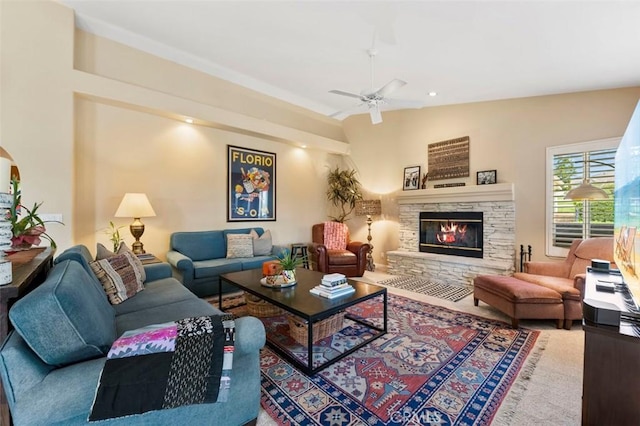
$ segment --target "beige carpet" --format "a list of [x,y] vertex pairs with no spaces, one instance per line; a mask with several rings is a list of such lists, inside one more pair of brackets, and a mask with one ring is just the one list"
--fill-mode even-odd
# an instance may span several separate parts
[[[551,425],[560,426],[581,425],[581,404],[584,334],[579,323],[575,322],[571,330],[555,329],[555,321],[521,320],[520,327],[542,331],[533,351],[501,406],[492,423],[495,426],[506,426]],[[456,303],[437,298],[388,287],[389,292],[451,309],[474,314],[480,316],[504,321],[510,324],[510,318],[481,302],[477,308],[473,304],[473,295],[468,296]],[[363,280],[376,283],[393,277],[387,274],[367,271]],[[262,409],[258,421],[258,426],[271,426],[277,424]]]

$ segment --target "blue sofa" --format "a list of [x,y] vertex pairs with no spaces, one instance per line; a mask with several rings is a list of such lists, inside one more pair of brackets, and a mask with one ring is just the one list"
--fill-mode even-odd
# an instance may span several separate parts
[[[263,228],[247,228],[205,231],[177,232],[170,235],[170,246],[167,256],[167,260],[172,266],[176,277],[190,290],[199,297],[206,297],[218,294],[221,274],[251,269],[261,268],[264,261],[273,260],[288,248],[281,246],[272,246],[271,255],[240,258],[227,258],[227,234],[248,234],[254,229],[260,237],[264,232]],[[237,288],[223,284],[221,292],[237,291]]]
[[[106,359],[105,355],[116,338],[126,331],[157,323],[161,323],[195,316],[214,315],[221,312],[195,296],[171,276],[171,267],[165,263],[145,266],[146,278],[143,291],[117,305],[110,305],[104,291],[89,266],[91,255],[85,246],[74,246],[56,258],[55,264],[42,284],[13,305],[8,315],[15,329],[11,332],[0,350],[0,372],[14,425],[71,425],[86,424],[100,375]],[[241,425],[254,422],[259,412],[260,386],[259,352],[265,341],[264,327],[258,319],[251,317],[236,318],[235,347],[229,401],[222,403],[191,405],[102,421],[109,424],[148,425],[174,425],[178,424],[201,425]]]

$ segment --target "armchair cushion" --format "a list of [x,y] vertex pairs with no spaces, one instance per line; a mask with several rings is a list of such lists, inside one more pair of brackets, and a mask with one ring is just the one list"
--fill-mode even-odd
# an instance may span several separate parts
[[614,264],[613,251],[614,243],[613,238],[589,238],[582,241],[577,247],[575,251],[575,258],[570,273],[570,277],[573,278],[578,274],[582,274],[586,272],[586,268],[591,265],[591,259],[597,259],[606,260]]
[[328,250],[345,250],[348,242],[348,230],[347,226],[343,223],[335,222],[325,222],[324,225],[323,238],[324,236],[324,244]]
[[327,250],[328,259],[330,265],[353,265],[357,264],[358,258],[353,252],[345,250]]

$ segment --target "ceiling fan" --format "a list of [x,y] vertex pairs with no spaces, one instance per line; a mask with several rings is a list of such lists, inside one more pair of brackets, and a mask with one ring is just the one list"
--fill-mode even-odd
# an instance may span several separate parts
[[374,47],[366,51],[370,57],[371,69],[371,90],[363,89],[360,94],[338,90],[331,90],[328,92],[339,95],[358,99],[362,102],[354,107],[331,114],[330,117],[334,117],[352,112],[358,111],[365,106],[368,108],[372,124],[377,124],[382,122],[381,110],[380,109],[381,105],[387,105],[399,108],[419,108],[425,106],[422,101],[396,99],[386,97],[388,95],[407,84],[405,81],[395,78],[379,89],[374,89],[374,59],[378,52]]

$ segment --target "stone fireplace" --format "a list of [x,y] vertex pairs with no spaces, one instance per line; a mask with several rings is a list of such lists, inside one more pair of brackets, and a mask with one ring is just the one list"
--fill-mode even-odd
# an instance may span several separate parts
[[[396,275],[412,275],[460,285],[471,285],[474,277],[483,274],[511,275],[515,269],[516,248],[515,239],[515,205],[513,184],[495,184],[407,191],[398,194],[399,216],[400,227],[399,232],[400,244],[398,250],[387,252],[388,273]],[[435,253],[423,251],[421,241],[421,213],[424,218],[425,213],[439,223],[433,229],[441,229],[442,222],[448,223],[440,233],[440,240],[447,242],[457,237],[452,233],[451,222],[457,222],[457,217],[450,214],[481,213],[482,223],[482,239],[480,257],[452,256],[446,252],[452,244]],[[477,229],[476,234],[474,243],[478,242]],[[449,219],[436,220],[448,216]],[[464,245],[472,245],[467,240]],[[468,224],[465,232],[469,232]]]

